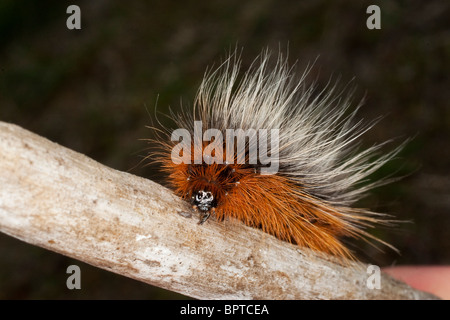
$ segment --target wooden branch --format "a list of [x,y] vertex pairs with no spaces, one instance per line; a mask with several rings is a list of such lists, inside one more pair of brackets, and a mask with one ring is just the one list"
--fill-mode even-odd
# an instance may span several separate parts
[[415,290],[385,274],[381,275],[381,289],[368,289],[367,266],[359,263],[340,264],[337,260],[281,241],[260,231],[235,222],[218,222],[211,219],[203,225],[197,225],[197,218],[187,205],[167,189],[151,181],[106,167],[83,155],[56,144],[15,125],[0,122],[0,231],[29,243],[49,249],[101,268],[157,286],[199,299],[429,299],[435,296]]

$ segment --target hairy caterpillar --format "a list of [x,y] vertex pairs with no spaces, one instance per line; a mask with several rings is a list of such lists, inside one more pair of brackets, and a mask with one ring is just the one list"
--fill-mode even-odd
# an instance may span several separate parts
[[[350,95],[337,91],[336,86],[329,86],[315,96],[315,86],[306,84],[305,80],[308,70],[298,80],[284,58],[280,55],[275,66],[269,69],[269,54],[265,51],[246,72],[240,73],[240,59],[232,54],[217,70],[206,73],[198,91],[192,111],[185,110],[172,116],[177,126],[195,139],[185,139],[163,130],[157,140],[161,148],[159,153],[153,154],[167,176],[167,181],[177,195],[190,202],[201,215],[199,223],[204,223],[211,215],[218,219],[233,218],[241,221],[246,225],[258,228],[283,240],[337,256],[351,258],[353,253],[341,242],[342,237],[362,238],[388,244],[365,231],[377,224],[390,224],[385,215],[351,206],[370,189],[387,181],[363,182],[373,173],[398,153],[400,147],[380,156],[379,151],[383,143],[358,152],[355,141],[373,126],[354,121],[356,110],[351,111]],[[270,136],[277,139],[278,144],[262,144],[256,139],[269,137],[260,134],[264,130],[272,130]],[[260,157],[263,151],[272,156],[270,165],[277,169],[267,175],[268,162]],[[214,133],[204,139],[208,129],[215,129]],[[230,140],[223,138],[230,132],[234,133]],[[258,159],[252,159],[251,151],[256,151]],[[174,161],[174,155],[182,157],[183,161]],[[195,136],[200,128],[200,138]],[[239,139],[245,142],[239,146]]]

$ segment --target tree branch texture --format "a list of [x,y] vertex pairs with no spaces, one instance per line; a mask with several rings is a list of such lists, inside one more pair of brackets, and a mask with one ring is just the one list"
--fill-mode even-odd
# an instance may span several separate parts
[[185,203],[166,188],[146,179],[109,168],[89,158],[12,124],[0,122],[0,231],[31,244],[51,250],[112,272],[199,299],[431,299],[435,296],[414,289],[382,273],[380,289],[368,289],[367,265],[356,262],[342,263],[334,258],[281,241],[267,234],[234,221],[218,222],[211,218],[203,225],[197,225],[198,218]]

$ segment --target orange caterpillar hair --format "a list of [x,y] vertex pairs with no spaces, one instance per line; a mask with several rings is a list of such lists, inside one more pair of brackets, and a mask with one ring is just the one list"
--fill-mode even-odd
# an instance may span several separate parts
[[[195,136],[195,121],[201,121],[202,133],[209,129],[216,129],[225,136],[229,129],[243,129],[234,138],[239,138],[245,133],[245,162],[238,162],[234,153],[237,149],[234,145],[228,151],[226,142],[221,148],[211,148],[210,144],[218,139],[217,135],[209,141],[198,144],[191,141],[183,151],[184,163],[173,161],[174,149],[179,143],[170,138],[170,133],[166,131],[167,137],[158,139],[162,150],[156,157],[167,177],[168,182],[176,194],[191,203],[194,209],[201,213],[200,223],[204,223],[211,215],[220,220],[232,218],[242,221],[246,225],[258,228],[283,240],[341,257],[351,258],[353,253],[340,241],[342,237],[372,239],[387,244],[368,233],[366,229],[380,223],[389,223],[384,215],[350,206],[369,189],[386,182],[381,181],[364,184],[360,183],[393,157],[400,148],[370,161],[382,145],[378,145],[357,153],[353,141],[372,127],[353,123],[355,112],[348,112],[350,104],[349,98],[335,92],[335,87],[322,91],[317,97],[313,97],[313,87],[305,85],[306,72],[297,82],[281,55],[273,69],[268,70],[268,54],[264,53],[247,72],[240,74],[240,62],[235,56],[228,59],[216,70],[206,74],[196,97],[193,112],[184,111],[172,117],[178,126]],[[269,145],[269,153],[277,151],[276,166],[279,170],[273,174],[263,174],[266,163],[250,163],[249,152],[253,147],[260,148],[251,138],[256,137],[259,129],[279,129],[278,150]],[[206,154],[207,148],[216,161],[212,162],[204,158],[196,163],[194,157],[195,153]],[[226,155],[233,150],[232,161]]]

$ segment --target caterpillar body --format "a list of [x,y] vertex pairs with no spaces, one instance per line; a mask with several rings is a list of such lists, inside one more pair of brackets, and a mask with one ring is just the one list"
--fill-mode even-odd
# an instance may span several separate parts
[[[379,224],[389,224],[390,220],[383,214],[351,206],[370,189],[386,181],[366,182],[369,176],[397,154],[400,148],[380,155],[380,149],[384,142],[359,152],[356,142],[372,125],[354,121],[359,106],[351,111],[351,96],[331,85],[316,94],[314,85],[306,85],[308,70],[298,79],[281,54],[273,67],[269,68],[269,53],[265,52],[245,72],[241,72],[240,59],[233,54],[217,69],[206,73],[198,91],[192,111],[184,110],[172,116],[177,126],[194,137],[199,125],[203,133],[215,128],[216,135],[209,135],[209,141],[187,140],[180,154],[177,148],[181,143],[168,131],[162,131],[164,136],[159,135],[160,153],[153,154],[165,173],[169,184],[176,194],[192,204],[193,208],[199,212],[201,225],[212,215],[219,220],[233,218],[288,242],[341,257],[354,258],[351,251],[341,240],[347,237],[378,241],[386,245],[391,246],[372,235],[366,230]],[[251,150],[265,151],[272,156],[270,165],[276,168],[276,172],[267,174],[268,163],[259,159],[251,161]],[[275,129],[277,144],[261,144],[256,141],[262,131]],[[231,128],[234,133],[231,140],[222,141]],[[244,139],[240,151],[244,151],[244,156],[240,155],[238,142],[240,138]],[[174,155],[182,156],[185,161],[174,161]],[[199,162],[194,155],[203,155]]]

